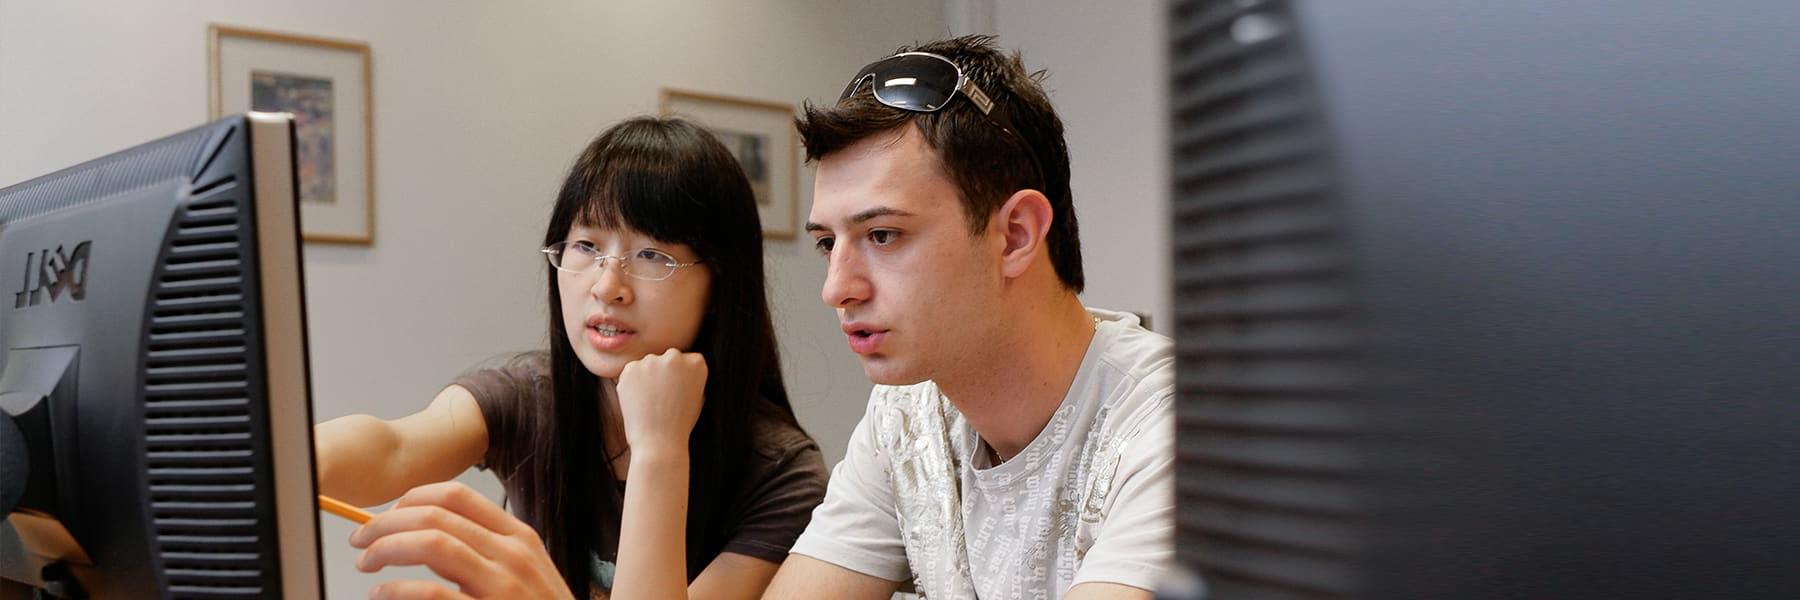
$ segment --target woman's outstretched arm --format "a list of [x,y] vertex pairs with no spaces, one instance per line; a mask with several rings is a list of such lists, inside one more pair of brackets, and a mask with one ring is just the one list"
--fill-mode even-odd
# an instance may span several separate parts
[[487,429],[478,404],[469,390],[453,384],[439,393],[425,410],[390,421],[364,414],[350,415],[317,424],[313,430],[318,492],[362,507],[385,503],[420,485],[448,480],[481,461],[489,443]]

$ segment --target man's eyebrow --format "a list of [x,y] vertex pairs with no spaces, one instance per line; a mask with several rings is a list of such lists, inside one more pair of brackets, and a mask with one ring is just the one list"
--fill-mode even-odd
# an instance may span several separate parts
[[[857,225],[877,218],[890,216],[897,217],[908,217],[915,216],[915,214],[904,210],[890,207],[875,207],[857,213],[848,218],[848,224]],[[817,232],[827,232],[831,231],[826,225],[810,221],[805,224],[805,230],[810,233]]]
[[914,216],[914,214],[900,209],[889,207],[876,207],[852,215],[849,220],[850,224],[860,224],[876,218],[888,216],[907,217]]

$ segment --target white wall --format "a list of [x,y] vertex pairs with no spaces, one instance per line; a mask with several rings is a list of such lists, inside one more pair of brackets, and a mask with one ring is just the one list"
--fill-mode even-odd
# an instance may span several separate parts
[[1099,2],[1088,0],[986,0],[994,3],[994,30],[1003,46],[1021,50],[1028,69],[1047,69],[1050,73],[1045,85],[1063,122],[1071,159],[1071,180],[1082,240],[1087,289],[1083,300],[1091,306],[1148,313],[1156,330],[1170,335],[1174,324],[1169,304],[1166,61],[1166,2],[1150,0]]
[[[540,259],[535,251],[559,177],[588,139],[613,121],[655,111],[659,87],[666,86],[789,102],[834,95],[855,68],[905,43],[943,36],[943,2],[842,2],[834,0],[592,1],[499,2],[394,0],[79,2],[0,1],[0,187],[199,124],[207,119],[206,26],[210,22],[366,41],[373,50],[377,232],[373,248],[308,245],[305,255],[316,419],[362,411],[391,418],[417,409],[457,372],[497,354],[542,346],[545,331]],[[868,385],[837,329],[835,318],[817,299],[825,268],[804,239],[768,244],[771,286],[787,379],[799,415],[834,464],[867,398]],[[327,518],[323,526],[331,597],[361,598],[374,578],[354,573],[345,523]],[[809,210],[811,173],[802,169],[799,214]],[[493,495],[498,489],[486,475],[466,479]],[[400,570],[382,578],[425,576],[420,570]]]

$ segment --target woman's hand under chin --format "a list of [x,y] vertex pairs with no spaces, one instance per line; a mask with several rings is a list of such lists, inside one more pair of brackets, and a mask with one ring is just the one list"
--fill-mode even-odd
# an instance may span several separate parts
[[686,452],[690,436],[703,406],[707,366],[703,356],[697,353],[683,352],[672,348],[660,354],[650,355],[626,365],[618,378],[616,389],[627,442],[635,455],[651,452],[675,451]]

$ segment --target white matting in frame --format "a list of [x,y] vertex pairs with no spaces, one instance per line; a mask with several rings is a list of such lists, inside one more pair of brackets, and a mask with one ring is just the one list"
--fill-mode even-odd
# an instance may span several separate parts
[[664,88],[661,94],[661,113],[666,116],[678,116],[692,120],[712,133],[738,158],[756,196],[764,239],[794,239],[798,233],[797,197],[798,141],[794,126],[794,108],[791,104]]
[[210,110],[213,118],[246,111],[287,112],[295,114],[295,159],[299,185],[303,239],[312,242],[372,245],[374,229],[374,199],[371,70],[369,45],[358,42],[216,25],[209,26]]

